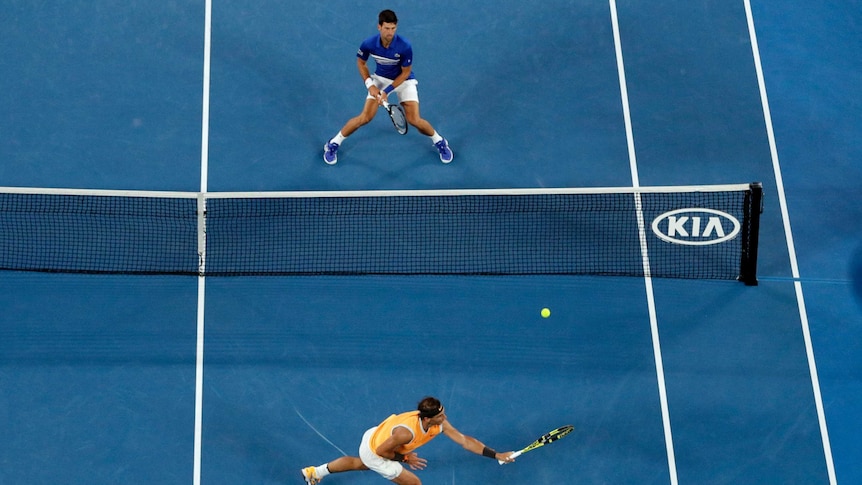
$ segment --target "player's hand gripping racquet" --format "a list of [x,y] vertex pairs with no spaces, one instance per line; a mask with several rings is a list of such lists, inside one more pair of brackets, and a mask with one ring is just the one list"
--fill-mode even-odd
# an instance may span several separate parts
[[408,126],[403,109],[400,105],[396,104],[392,105],[385,100],[382,100],[382,105],[387,111],[392,122],[397,132],[402,135],[406,134],[408,130]]
[[[574,430],[573,425],[567,425],[555,429],[542,436],[526,447],[511,454],[509,458],[514,459],[522,454],[556,441],[565,436]],[[497,460],[500,465],[506,464],[507,462],[501,460]]]

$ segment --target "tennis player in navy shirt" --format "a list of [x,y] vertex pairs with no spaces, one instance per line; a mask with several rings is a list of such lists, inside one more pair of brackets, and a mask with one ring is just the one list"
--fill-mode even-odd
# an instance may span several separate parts
[[[357,53],[357,67],[368,91],[362,113],[347,121],[339,133],[324,145],[324,161],[331,165],[337,163],[337,151],[346,138],[373,119],[379,106],[394,92],[404,110],[407,121],[421,133],[429,137],[439,153],[440,159],[444,164],[452,161],[453,155],[446,139],[439,135],[429,122],[421,118],[419,110],[418,82],[412,72],[413,56],[412,47],[409,41],[396,34],[398,20],[396,14],[391,10],[382,10],[378,16],[378,34],[363,41]],[[367,65],[368,58],[373,58],[376,65],[375,73],[371,74]]]

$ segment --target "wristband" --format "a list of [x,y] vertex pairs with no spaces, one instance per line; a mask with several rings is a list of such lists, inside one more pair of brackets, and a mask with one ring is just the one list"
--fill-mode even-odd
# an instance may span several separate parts
[[496,459],[496,456],[497,452],[489,447],[485,446],[482,453],[483,456]]
[[394,454],[393,460],[395,461],[402,462],[404,461],[405,455],[402,454],[397,452],[393,452]]
[[393,85],[391,83],[390,85],[386,87],[383,91],[388,95],[390,93],[395,89]]
[[364,83],[367,89],[371,89],[369,88],[374,84],[373,80],[370,77],[365,79]]

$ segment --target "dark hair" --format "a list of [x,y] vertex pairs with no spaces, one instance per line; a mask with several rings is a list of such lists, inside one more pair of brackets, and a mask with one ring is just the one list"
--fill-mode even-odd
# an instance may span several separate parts
[[378,16],[378,24],[381,25],[384,23],[392,23],[397,24],[398,20],[396,15],[394,11],[387,9],[380,12]]
[[439,414],[443,411],[443,407],[440,401],[433,397],[428,396],[424,398],[418,403],[417,408],[418,409],[420,418],[437,416]]

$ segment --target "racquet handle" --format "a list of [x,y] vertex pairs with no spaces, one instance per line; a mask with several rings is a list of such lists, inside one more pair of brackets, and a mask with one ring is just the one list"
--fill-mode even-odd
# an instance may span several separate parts
[[[515,459],[516,458],[522,454],[522,451],[514,451],[510,456],[511,459]],[[502,460],[498,460],[498,463],[501,465],[507,464],[508,462]]]

